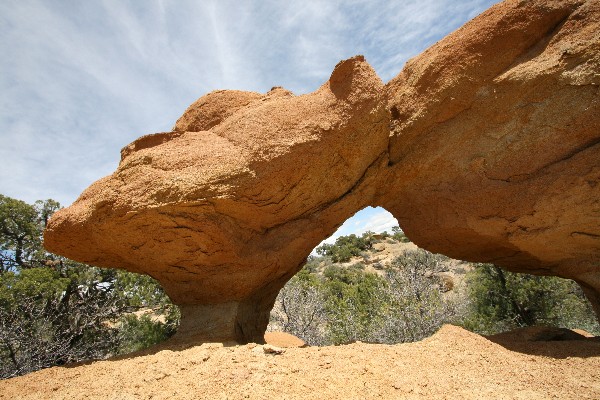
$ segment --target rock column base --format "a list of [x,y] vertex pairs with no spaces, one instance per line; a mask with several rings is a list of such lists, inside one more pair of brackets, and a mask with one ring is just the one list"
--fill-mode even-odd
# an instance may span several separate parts
[[264,309],[241,302],[226,302],[228,303],[205,305],[180,305],[181,317],[180,325],[172,340],[178,342],[196,343],[213,342],[234,342],[242,344],[253,342],[258,343],[264,343],[264,335],[269,319],[270,308]]

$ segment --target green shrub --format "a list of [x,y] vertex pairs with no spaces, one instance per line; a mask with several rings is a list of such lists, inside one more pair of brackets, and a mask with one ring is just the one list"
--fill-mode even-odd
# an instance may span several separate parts
[[337,238],[334,244],[324,244],[316,248],[317,254],[331,258],[334,263],[347,262],[353,257],[360,256],[363,251],[372,249],[374,244],[378,242],[373,232],[367,231],[360,237],[354,234],[346,236],[341,236]]
[[492,334],[526,326],[545,325],[568,328],[581,328],[595,334],[600,334],[600,329],[590,305],[584,296],[579,286],[573,281],[556,277],[538,276],[508,272],[490,264],[478,264],[475,269],[467,276],[469,304],[469,313],[463,324],[467,329],[484,334]]
[[[42,368],[90,359],[104,358],[125,351],[138,349],[163,339],[172,334],[177,323],[177,311],[155,280],[147,276],[111,269],[98,268],[75,262],[48,252],[42,246],[42,233],[50,215],[60,207],[57,202],[49,200],[32,205],[0,195],[0,379],[23,374]],[[144,319],[137,320],[131,317],[133,311],[150,308],[167,313],[167,323],[153,323]]]
[[434,285],[424,274],[439,267],[439,257],[420,250],[406,253],[394,261],[393,267],[386,270],[384,276],[366,272],[360,263],[346,267],[331,264],[325,268],[322,275],[305,268],[282,289],[277,299],[272,316],[272,326],[276,329],[283,329],[302,338],[312,345],[325,345],[345,343],[358,340],[367,342],[394,343],[419,340],[431,334],[443,324],[457,320],[457,310],[453,303],[442,296],[439,286]]

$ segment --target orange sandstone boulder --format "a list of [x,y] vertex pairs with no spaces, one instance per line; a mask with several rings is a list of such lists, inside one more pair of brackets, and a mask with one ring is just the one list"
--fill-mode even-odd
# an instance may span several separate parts
[[594,0],[526,1],[511,0],[498,4],[412,60],[397,77],[385,86],[360,55],[339,63],[326,83],[313,93],[297,96],[279,87],[264,95],[237,91],[217,91],[200,98],[177,122],[173,131],[142,137],[123,149],[118,170],[90,186],[73,205],[54,214],[44,235],[47,249],[82,262],[146,273],[159,280],[183,314],[178,336],[203,341],[263,342],[270,310],[278,291],[301,267],[313,248],[356,212],[369,205],[388,208],[414,243],[427,249],[465,260],[491,262],[511,270],[577,279],[600,316],[600,3]]
[[[141,138],[123,149],[121,162],[114,174],[95,183],[70,207],[55,214],[45,233],[45,245],[50,250],[90,264],[146,273],[159,280],[172,300],[181,307],[182,319],[179,334],[203,341],[229,340],[262,342],[272,305],[279,290],[302,266],[307,256],[322,239],[332,234],[343,221],[368,204],[376,186],[368,184],[387,163],[388,119],[382,82],[361,56],[338,63],[329,81],[313,93],[297,97],[278,87],[258,99],[244,92],[224,92],[212,93],[197,101],[178,122],[176,129],[207,128],[217,119],[226,117],[208,130],[162,133]],[[202,121],[206,114],[212,123]]]
[[409,237],[420,246],[459,259],[494,263],[513,271],[572,278],[579,282],[600,314],[600,104],[600,1],[506,1],[493,7],[409,62],[401,73],[387,84],[392,120],[390,144],[390,178],[379,203],[393,213]]

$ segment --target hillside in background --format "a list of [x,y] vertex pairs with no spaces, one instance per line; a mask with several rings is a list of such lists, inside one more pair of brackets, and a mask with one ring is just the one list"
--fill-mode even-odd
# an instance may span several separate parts
[[359,236],[353,234],[338,237],[334,243],[321,245],[299,273],[286,284],[277,297],[268,331],[285,331],[301,338],[311,345],[326,345],[350,343],[356,341],[393,344],[418,341],[430,336],[445,324],[458,325],[476,333],[491,335],[523,327],[540,325],[582,330],[598,335],[600,330],[589,303],[576,283],[570,280],[507,272],[491,264],[477,264],[453,259],[420,249],[396,226],[391,234],[367,232]]

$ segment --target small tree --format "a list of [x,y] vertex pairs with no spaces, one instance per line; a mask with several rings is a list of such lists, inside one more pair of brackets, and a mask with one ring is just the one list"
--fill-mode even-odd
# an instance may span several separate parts
[[0,273],[39,266],[44,254],[41,244],[41,236],[44,226],[43,221],[36,208],[22,201],[0,195]]
[[384,279],[373,273],[364,272],[360,266],[356,267],[344,268],[336,266],[330,266],[324,272],[323,287],[325,291],[329,338],[332,344],[345,343],[358,340],[365,341],[374,341],[373,333],[382,322],[384,316],[381,311],[385,308],[385,299],[381,297],[386,283]]
[[0,276],[0,350],[11,363],[2,363],[2,377],[9,377],[55,365],[59,365],[84,359],[96,358],[108,353],[116,344],[116,332],[109,323],[115,316],[113,311],[120,308],[118,297],[99,281],[97,285],[80,285],[81,279],[76,276],[62,276],[57,270],[50,268],[34,268],[20,271],[20,273],[8,272]]
[[392,229],[393,235],[392,233],[392,238],[398,241],[405,243],[410,242],[410,241],[406,236],[399,226],[396,226],[392,227]]
[[[15,376],[43,368],[87,359],[102,358],[125,351],[134,350],[162,339],[173,333],[178,311],[170,302],[156,281],[146,276],[110,269],[97,268],[78,263],[45,251],[42,245],[42,232],[51,214],[59,208],[58,202],[49,200],[32,205],[0,195],[0,378]],[[143,308],[152,308],[167,315],[167,323],[158,324],[148,319],[133,320],[132,312]]]
[[383,325],[377,334],[380,342],[392,343],[417,341],[432,335],[445,323],[455,323],[459,316],[459,309],[451,297],[443,295],[443,287],[433,273],[441,270],[443,257],[420,249],[415,251],[405,251],[402,256],[396,258],[386,270],[385,275],[387,283],[385,297],[388,299],[386,317]]
[[482,334],[492,334],[525,326],[540,325],[548,325],[569,328],[582,328],[599,335],[600,329],[589,303],[585,298],[579,286],[573,281],[555,277],[549,277],[512,273],[490,264],[478,264],[475,269],[468,277],[468,292],[470,303],[470,312],[464,323],[466,328]]

